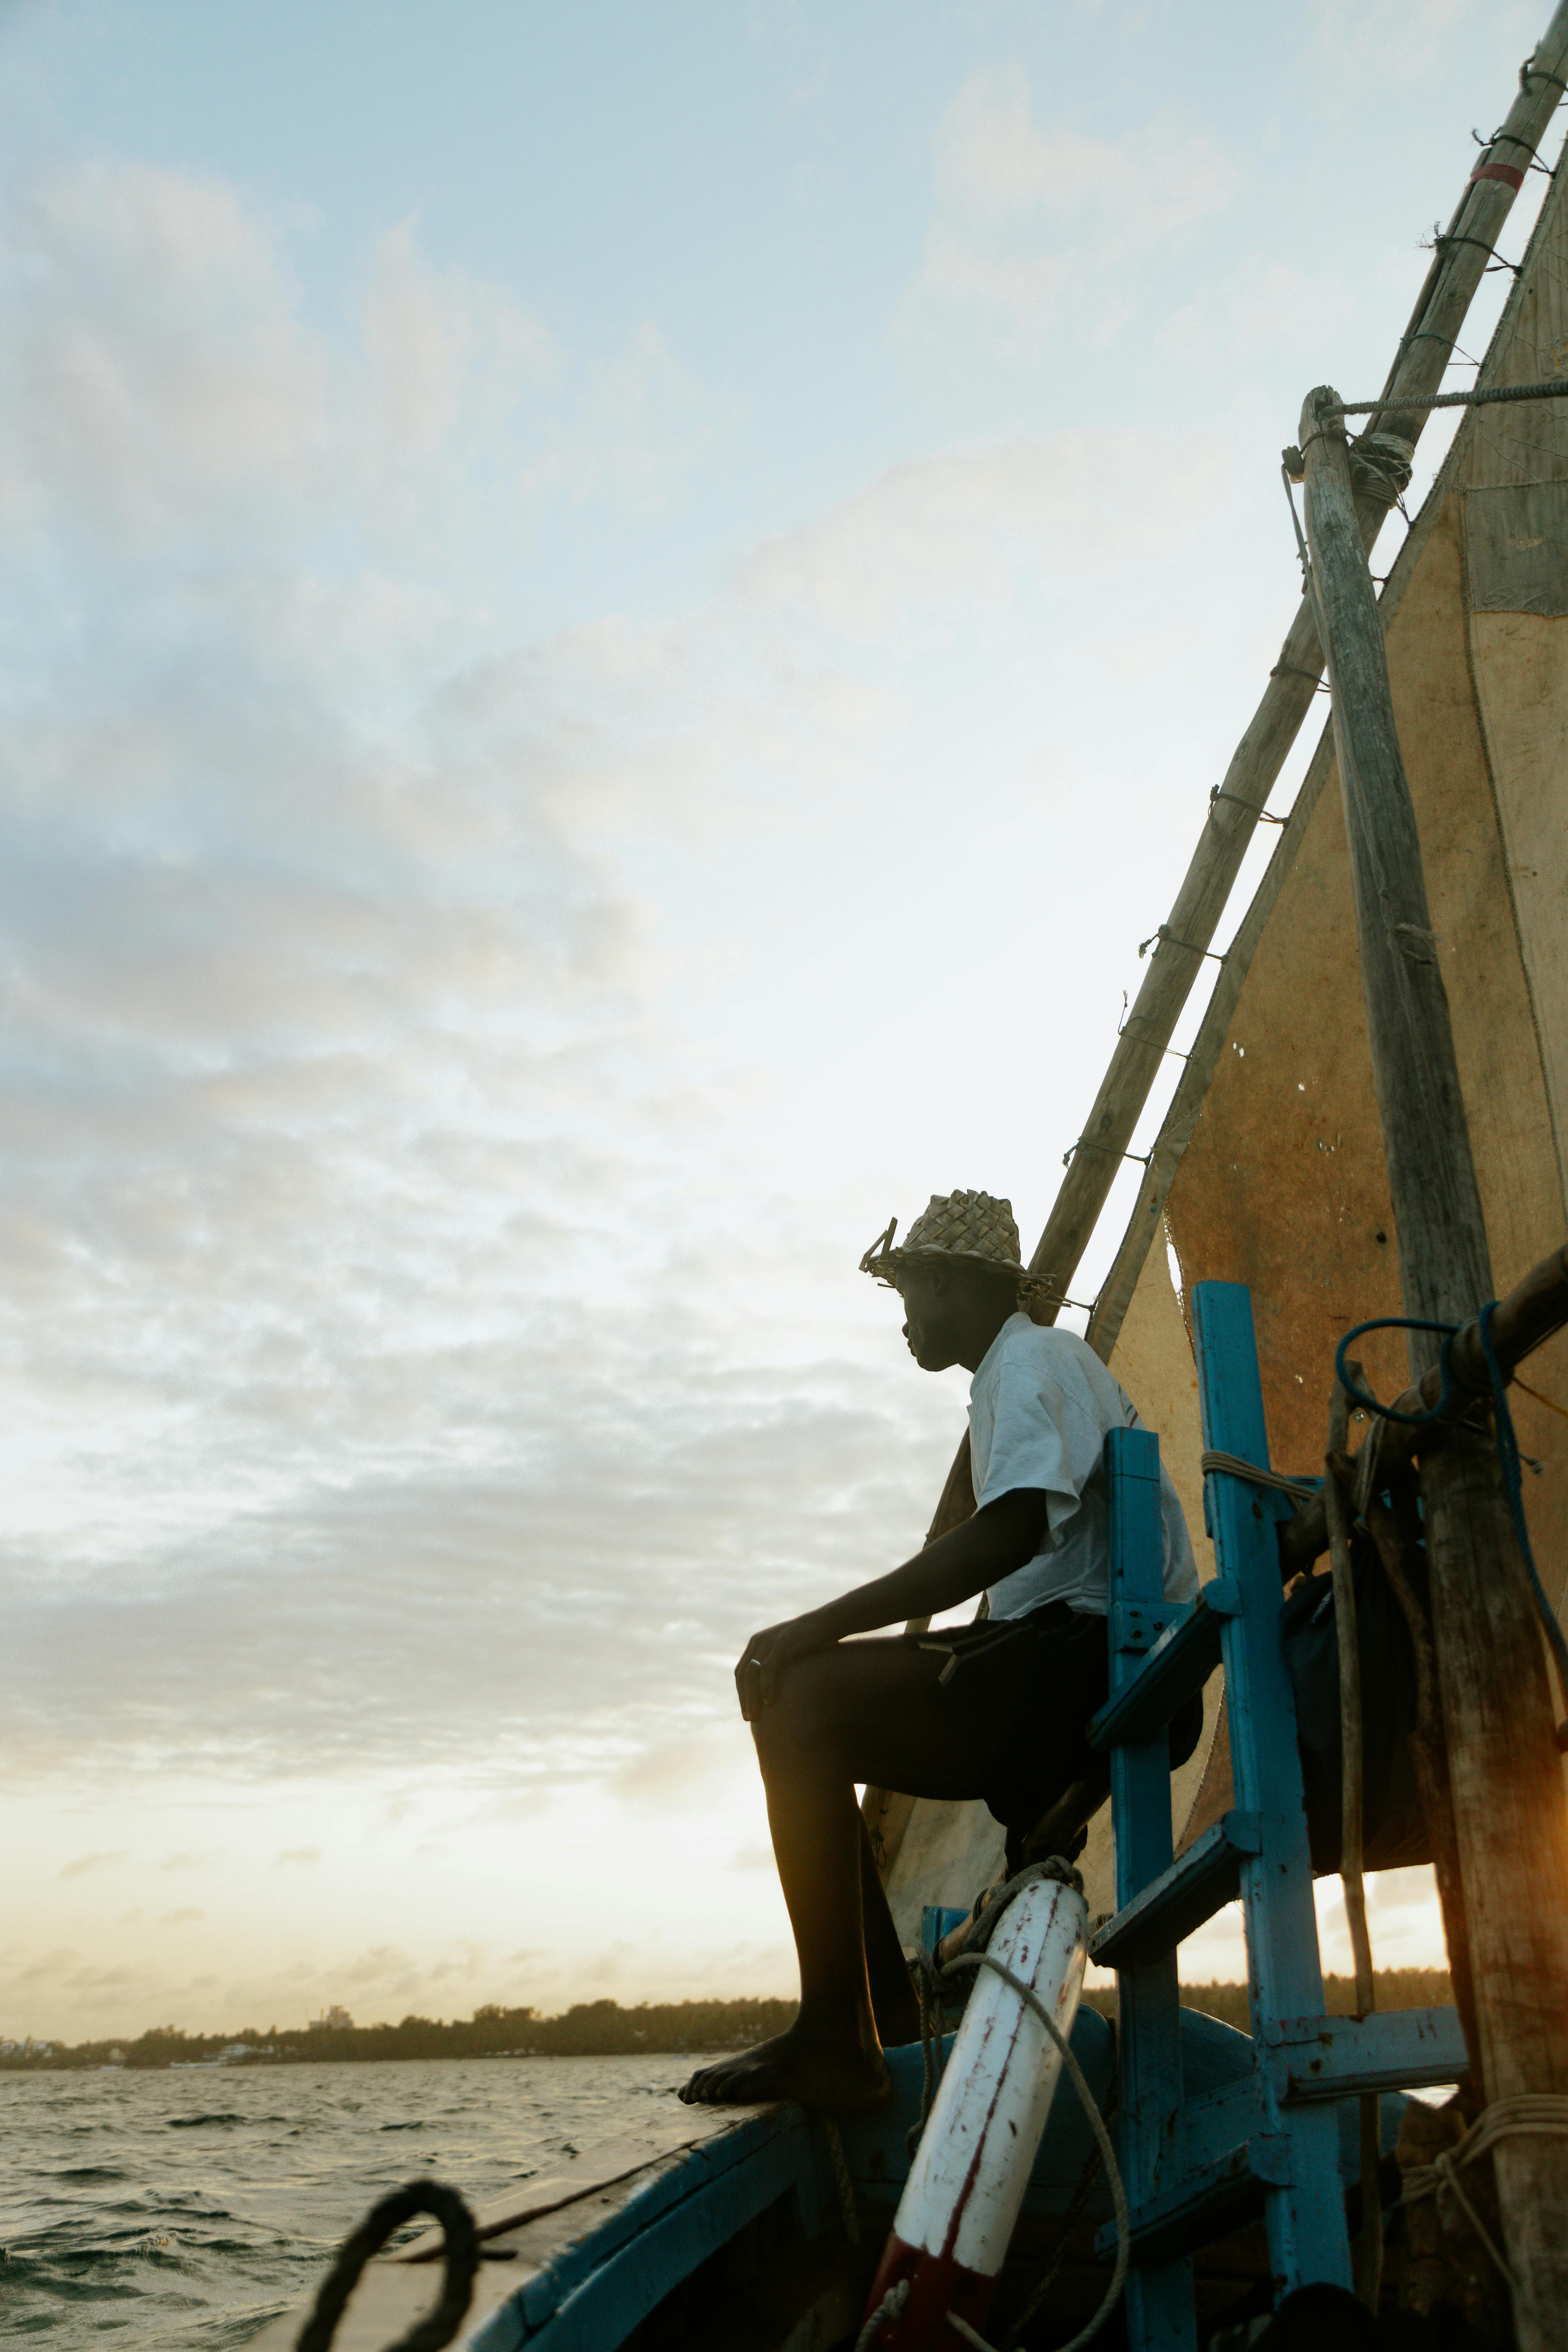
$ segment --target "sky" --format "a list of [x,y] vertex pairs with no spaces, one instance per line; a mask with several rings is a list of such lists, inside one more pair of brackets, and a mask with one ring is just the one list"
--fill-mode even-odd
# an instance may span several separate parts
[[[1296,608],[1300,582],[1278,464],[1310,385],[1374,394],[1482,133],[1506,110],[1545,0],[1308,0],[1292,10],[1063,0],[679,0],[535,5],[0,0],[0,1486],[2,2034],[97,2035],[470,2011],[477,2003],[791,1991],[794,1965],[731,1665],[750,1632],[896,1563],[919,1543],[963,1420],[964,1375],[920,1375],[858,1258],[886,1222],[960,1184],[1007,1194],[1031,1248],[1205,809]],[[1373,1902],[1380,1958],[1441,1957],[1426,1874],[1394,1874]],[[1233,1916],[1193,1941],[1187,1976],[1239,1971]],[[1088,1297],[1119,1235],[1119,1193],[1079,1282]],[[1488,279],[1462,349],[1482,349],[1502,278]],[[1334,1889],[1323,1892],[1329,1963],[1345,1964]],[[1521,251],[1539,180],[1503,239]]]

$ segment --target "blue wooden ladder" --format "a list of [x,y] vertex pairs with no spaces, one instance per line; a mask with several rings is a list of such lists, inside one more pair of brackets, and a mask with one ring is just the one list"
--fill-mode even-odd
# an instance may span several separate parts
[[[1339,2102],[1360,2094],[1449,2082],[1467,2071],[1462,2034],[1452,2009],[1398,2012],[1359,2020],[1325,2016],[1293,1698],[1282,1647],[1276,1521],[1291,1508],[1289,1499],[1222,1472],[1205,1476],[1205,1513],[1218,1569],[1194,1606],[1163,1600],[1157,1439],[1129,1429],[1109,1436],[1110,1697],[1090,1727],[1090,1739],[1111,1751],[1117,1911],[1090,1941],[1093,1960],[1118,1971],[1121,2045],[1120,2155],[1131,2211],[1132,2261],[1127,2293],[1131,2352],[1196,2352],[1192,2252],[1264,2210],[1277,2298],[1310,2281],[1352,2284],[1340,2159]],[[1184,2094],[1178,2026],[1177,1945],[1239,1893],[1244,1909],[1254,2055],[1249,2074],[1190,2099]],[[1208,1282],[1195,1287],[1193,1303],[1205,1444],[1265,1468],[1269,1465],[1249,1297],[1245,1286]],[[1174,1713],[1224,1662],[1236,1807],[1173,1860],[1167,1729]]]

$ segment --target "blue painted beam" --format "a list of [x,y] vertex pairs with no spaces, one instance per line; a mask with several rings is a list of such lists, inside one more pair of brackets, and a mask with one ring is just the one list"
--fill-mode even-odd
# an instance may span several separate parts
[[1118,1968],[1168,1953],[1238,1894],[1243,1858],[1259,1853],[1261,1833],[1257,1815],[1232,1811],[1195,1841],[1184,1855],[1150,1882],[1091,1938],[1089,1954],[1097,1966]]
[[[1134,2205],[1160,2196],[1185,2173],[1179,1985],[1173,1950],[1167,1947],[1123,1960],[1117,1966],[1122,2107],[1117,2128],[1118,2152],[1128,2196]],[[1165,1601],[1158,1440],[1150,1432],[1112,1430],[1105,1452],[1110,1501],[1108,1623],[1110,1688],[1116,1694],[1139,1674],[1145,1652],[1171,1627],[1175,1613]],[[1124,1907],[1150,1880],[1160,1881],[1170,1871],[1173,1856],[1169,1738],[1162,1721],[1139,1742],[1121,1741],[1110,1752],[1117,1900]],[[1135,2261],[1124,2290],[1129,2340],[1143,2352],[1195,2352],[1195,2318],[1191,2263],[1185,2249],[1175,2246],[1166,2257]]]
[[1436,2086],[1466,2078],[1469,2062],[1457,2011],[1452,2008],[1428,2008],[1354,2018],[1327,2017],[1280,2020],[1268,2030],[1265,2047],[1285,2071],[1282,2096],[1293,2103],[1342,2098],[1370,2093]]
[[[1192,2170],[1171,2190],[1135,2208],[1131,2215],[1133,2260],[1138,2263],[1159,2262],[1224,2235],[1256,2217],[1268,2189],[1289,2186],[1289,2145],[1278,2135],[1258,2134],[1210,2163]],[[1097,2234],[1097,2250],[1103,2253],[1114,2251],[1114,2223]]]
[[1210,1584],[1194,1606],[1177,1611],[1175,1620],[1152,1645],[1140,1667],[1089,1722],[1087,1734],[1091,1746],[1102,1749],[1123,1744],[1145,1744],[1165,1729],[1181,1706],[1204,1685],[1220,1660],[1222,1624],[1239,1597],[1227,1583],[1215,1606],[1214,1584]]
[[[1280,1591],[1275,1510],[1253,1483],[1226,1472],[1205,1475],[1205,1507],[1220,1570],[1241,1587],[1243,1614],[1226,1622],[1222,1644],[1237,1808],[1258,1819],[1258,1850],[1241,1861],[1240,1887],[1247,1942],[1250,2004],[1255,2041],[1266,2051],[1270,2029],[1283,2019],[1322,2015],[1323,1996],[1293,1696],[1280,1634]],[[1289,2152],[1285,2177],[1267,2189],[1265,2200],[1271,2268],[1282,2294],[1312,2281],[1352,2286],[1335,2114],[1323,2106],[1281,2105],[1271,2068],[1261,2065],[1259,2081],[1268,2136]],[[1205,1445],[1262,1468],[1270,1465],[1249,1294],[1244,1286],[1206,1281],[1193,1290],[1194,1330]]]

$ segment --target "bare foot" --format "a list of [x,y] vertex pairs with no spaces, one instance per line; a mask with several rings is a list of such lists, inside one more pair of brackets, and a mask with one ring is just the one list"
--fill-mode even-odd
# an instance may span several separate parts
[[722,2059],[695,2074],[678,2095],[684,2103],[695,2105],[760,2104],[789,2099],[819,2108],[864,2109],[880,2105],[890,2094],[891,2080],[880,2050],[868,2051],[853,2042],[828,2043],[793,2028],[749,2051]]

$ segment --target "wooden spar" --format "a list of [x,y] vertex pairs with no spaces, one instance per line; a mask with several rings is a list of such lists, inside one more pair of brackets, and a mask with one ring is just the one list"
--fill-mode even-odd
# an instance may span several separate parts
[[[1231,891],[1263,807],[1310,707],[1323,663],[1311,614],[1304,603],[1290,629],[1262,698],[1231,761],[1170,914],[1156,936],[1147,973],[1127,1018],[1029,1269],[1065,1301]],[[1568,78],[1568,0],[1560,1],[1506,118],[1472,173],[1435,257],[1390,371],[1382,411],[1368,420],[1368,433],[1394,428],[1408,444],[1416,441],[1426,413],[1398,409],[1398,399],[1436,390],[1477,287],[1517,193],[1517,179],[1477,176],[1495,165],[1516,174],[1544,135],[1562,91],[1556,77]],[[1372,546],[1386,510],[1387,499],[1364,496],[1357,502],[1363,545]]]
[[[1568,1825],[1542,1643],[1489,1436],[1468,1423],[1449,1423],[1423,1441],[1421,1472],[1436,1645],[1480,2048],[1471,2053],[1473,2079],[1488,2104],[1534,2092],[1568,2095]],[[1305,403],[1300,429],[1313,593],[1331,677],[1334,734],[1352,873],[1363,996],[1408,1316],[1461,1325],[1491,1294],[1490,1261],[1458,1078],[1446,992],[1430,921],[1418,832],[1395,730],[1384,645],[1352,488],[1349,446],[1332,391],[1321,386]],[[1562,2342],[1562,2313],[1568,2305],[1568,2136],[1517,2135],[1499,2141],[1494,2160],[1521,2352],[1544,2352]],[[1412,1372],[1418,1379],[1436,1361],[1436,1334],[1409,1333]]]
[[1325,731],[1258,887],[1234,936],[1149,1158],[1146,1173],[1115,1259],[1097,1296],[1085,1337],[1102,1360],[1109,1363],[1150,1249],[1162,1229],[1162,1214],[1177,1170],[1194,1130],[1257,948],[1309,825],[1331,765],[1331,739]]

